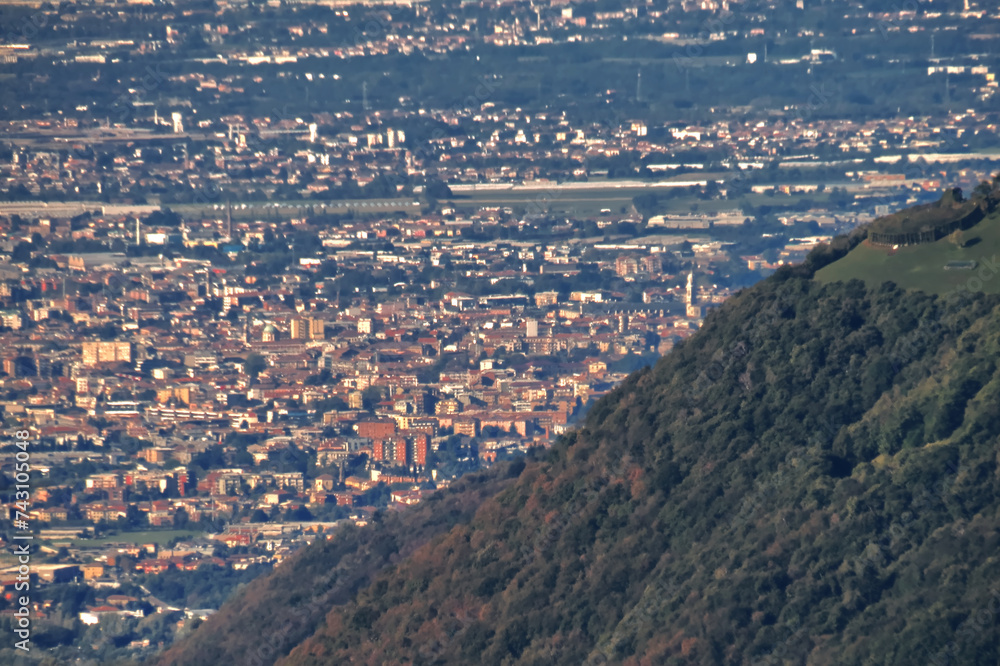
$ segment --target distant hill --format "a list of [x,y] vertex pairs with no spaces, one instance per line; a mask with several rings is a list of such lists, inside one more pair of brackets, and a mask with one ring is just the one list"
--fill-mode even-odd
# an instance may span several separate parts
[[567,664],[987,664],[1000,662],[1000,455],[1000,297],[979,291],[945,299],[897,284],[812,279],[851,260],[867,233],[863,230],[815,251],[802,266],[782,268],[762,283],[739,293],[706,318],[703,328],[650,368],[636,373],[592,409],[583,425],[540,458],[478,475],[404,513],[314,546],[239,594],[187,640],[162,655],[159,664]]

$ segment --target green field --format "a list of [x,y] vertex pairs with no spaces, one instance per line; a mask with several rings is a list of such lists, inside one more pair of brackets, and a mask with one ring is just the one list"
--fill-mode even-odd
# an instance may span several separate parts
[[[498,206],[538,209],[578,216],[598,215],[602,209],[609,209],[615,214],[630,211],[633,198],[640,195],[663,193],[659,188],[622,188],[609,187],[589,190],[555,190],[551,192],[537,191],[493,191],[458,194],[440,203],[452,205],[461,212],[473,212],[482,207]],[[682,214],[694,212],[703,213],[715,213],[740,207],[741,200],[721,199],[704,200],[694,196],[682,196],[662,201],[656,212]],[[777,209],[790,209],[805,198],[821,204],[829,199],[829,193],[814,193],[809,195],[802,194],[769,196],[764,194],[749,194],[744,197],[752,206],[771,206]]]
[[74,546],[83,547],[101,545],[111,543],[126,543],[141,544],[154,543],[162,545],[175,538],[187,538],[201,536],[205,533],[198,530],[148,530],[150,531],[122,532],[109,536],[105,536],[95,539],[76,539],[72,540]]
[[[232,217],[234,221],[283,220],[315,214],[344,214],[350,212],[358,214],[369,213],[385,214],[397,211],[401,211],[413,214],[419,212],[421,206],[417,198],[408,198],[342,200],[332,201],[303,199],[278,202],[243,202],[233,201],[232,206]],[[222,219],[227,215],[226,203],[201,204],[166,203],[162,205],[184,215],[200,215]]]
[[[452,207],[464,214],[471,214],[484,207],[507,207],[524,209],[530,212],[548,211],[577,216],[597,216],[606,208],[616,215],[631,211],[633,197],[646,194],[663,194],[666,189],[651,187],[618,187],[611,181],[594,181],[594,188],[580,189],[561,188],[557,184],[550,190],[491,190],[472,192],[460,192],[439,201],[439,207]],[[382,215],[400,211],[411,216],[419,215],[422,206],[419,197],[404,198],[343,200],[335,201],[301,199],[278,202],[232,202],[232,217],[234,221],[283,220],[315,214],[331,214]],[[739,208],[744,199],[753,206],[770,206],[777,210],[794,208],[804,198],[821,205],[829,199],[829,192],[806,194],[749,194],[739,200],[723,199],[704,200],[692,194],[662,200],[656,213],[711,213]],[[226,215],[226,203],[197,204],[167,203],[163,205],[185,216],[199,215],[222,220]],[[711,172],[703,174],[686,174],[662,177],[663,181],[728,177],[724,172]]]
[[[884,248],[873,247],[863,243],[854,248],[848,255],[816,272],[816,280],[825,283],[848,280],[854,278],[861,279],[870,287],[890,281],[904,288],[942,295],[963,286],[971,291],[982,291],[988,293],[1000,293],[1000,277],[992,267],[1000,256],[1000,213],[994,213],[961,234],[965,247],[960,247],[947,237],[936,242],[900,248],[893,253]],[[971,262],[977,262],[974,270],[946,270],[945,266],[951,262]]]
[[[147,530],[149,531],[121,532],[112,536],[106,536],[96,539],[74,539],[64,540],[60,539],[46,540],[36,539],[35,543],[56,549],[64,545],[83,548],[101,546],[111,543],[125,543],[143,545],[141,544],[155,543],[162,546],[172,539],[179,537],[184,538],[203,536],[204,532],[197,530]],[[17,557],[9,553],[0,553],[0,569],[18,565]],[[43,561],[47,554],[42,554],[38,562]]]

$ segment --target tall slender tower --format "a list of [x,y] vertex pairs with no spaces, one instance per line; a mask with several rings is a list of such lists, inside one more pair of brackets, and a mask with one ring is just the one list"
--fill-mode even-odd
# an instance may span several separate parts
[[686,305],[695,305],[694,281],[693,276],[693,271],[689,273],[687,280],[686,293]]

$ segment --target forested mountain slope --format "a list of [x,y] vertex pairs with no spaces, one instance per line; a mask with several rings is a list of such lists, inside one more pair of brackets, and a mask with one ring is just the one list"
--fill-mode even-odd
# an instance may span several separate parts
[[[593,408],[584,425],[476,507],[475,513],[410,551],[401,537],[386,537],[407,556],[394,559],[355,594],[330,597],[326,618],[306,640],[287,640],[268,654],[250,658],[250,649],[269,639],[257,616],[268,612],[276,628],[301,602],[299,593],[274,594],[268,606],[249,609],[237,598],[161,663],[230,663],[335,664],[782,664],[982,664],[1000,661],[1000,560],[1000,477],[997,470],[1000,433],[1000,297],[966,292],[947,299],[886,284],[867,289],[861,281],[820,284],[811,278],[818,268],[843,255],[865,235],[863,231],[735,296],[707,318],[703,329],[648,370],[638,372]],[[281,566],[261,587],[277,591],[281,577],[298,587],[317,573]],[[408,522],[433,521],[451,495],[424,503]],[[220,635],[228,638],[210,657],[194,648]],[[323,548],[349,549],[364,529]],[[319,552],[301,556],[321,570]]]
[[300,551],[269,575],[256,580],[235,594],[219,611],[204,622],[195,633],[160,656],[157,663],[183,665],[256,664],[271,663],[314,632],[330,608],[346,602],[379,571],[404,557],[431,539],[470,519],[481,502],[506,486],[524,467],[523,460],[499,465],[485,472],[467,475],[447,489],[434,494],[432,502],[426,502],[403,512],[377,514],[375,523],[364,528],[350,527],[339,532],[335,540],[318,542]]

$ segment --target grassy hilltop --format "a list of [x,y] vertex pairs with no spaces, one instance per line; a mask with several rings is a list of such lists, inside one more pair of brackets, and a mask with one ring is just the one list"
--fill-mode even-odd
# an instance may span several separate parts
[[918,290],[937,295],[943,295],[968,284],[970,278],[979,277],[981,284],[973,281],[972,290],[993,294],[1000,293],[1000,278],[996,264],[1000,257],[1000,210],[995,209],[995,204],[983,197],[952,207],[921,207],[917,214],[904,217],[906,210],[881,219],[870,225],[869,230],[899,231],[906,222],[918,221],[923,225],[946,220],[955,215],[968,213],[972,204],[987,208],[986,216],[970,228],[954,232],[933,242],[902,246],[896,249],[864,242],[859,244],[845,257],[816,272],[816,279],[823,284],[859,278],[869,286],[877,286],[885,282],[892,282],[905,289]]

